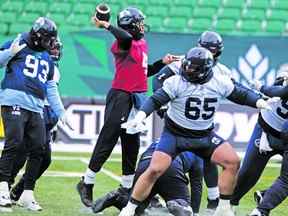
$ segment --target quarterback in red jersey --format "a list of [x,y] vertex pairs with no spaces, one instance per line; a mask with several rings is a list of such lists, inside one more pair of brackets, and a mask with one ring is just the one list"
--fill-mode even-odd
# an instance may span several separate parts
[[132,186],[140,143],[139,133],[131,135],[126,133],[126,129],[121,129],[121,124],[127,121],[129,115],[132,107],[139,108],[145,99],[145,94],[147,90],[147,77],[155,74],[166,64],[178,59],[176,56],[168,54],[162,59],[158,60],[153,65],[148,65],[148,47],[144,37],[144,15],[139,9],[132,7],[128,7],[120,12],[117,17],[117,23],[118,27],[111,25],[108,21],[100,20],[94,15],[93,21],[97,27],[103,28],[111,32],[116,39],[112,46],[111,51],[114,57],[115,67],[115,75],[112,83],[112,87],[109,92],[106,98],[106,102],[104,124],[100,133],[92,155],[90,161],[89,165],[84,176],[77,185],[77,189],[80,195],[82,203],[88,207],[92,206],[93,196],[93,188],[96,174],[101,168],[110,155],[119,138],[121,139],[122,153],[122,179],[121,188],[129,190]]

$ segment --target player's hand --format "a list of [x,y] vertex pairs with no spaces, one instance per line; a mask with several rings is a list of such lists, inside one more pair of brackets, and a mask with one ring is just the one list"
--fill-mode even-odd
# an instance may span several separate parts
[[72,130],[74,131],[74,128],[72,127],[72,123],[69,119],[66,113],[64,113],[59,119],[59,123],[63,125],[63,126],[67,126]]
[[180,56],[173,55],[168,53],[169,54],[167,54],[162,58],[162,62],[165,64],[169,64],[175,61],[177,61],[181,59]]
[[146,130],[146,126],[144,122],[144,120],[146,117],[146,113],[142,111],[140,111],[136,114],[135,118],[122,124],[121,123],[121,128],[122,128],[126,129],[126,133],[129,134],[134,134],[145,131]]
[[106,21],[100,20],[95,16],[92,16],[91,20],[95,25],[95,26],[99,28],[103,28],[108,29],[110,25],[110,23]]
[[27,46],[25,43],[20,45],[21,35],[22,34],[18,34],[17,36],[12,43],[10,47],[11,54],[14,56],[15,55],[20,51]]
[[251,80],[253,81],[249,81],[249,86],[252,88],[258,90],[256,91],[260,91],[260,90],[262,86],[263,85],[261,81],[257,80]]
[[280,99],[279,97],[275,97],[271,98],[267,99],[269,100],[265,100],[261,98],[262,99],[257,100],[256,105],[257,108],[260,109],[272,110],[272,105],[273,103],[277,103]]

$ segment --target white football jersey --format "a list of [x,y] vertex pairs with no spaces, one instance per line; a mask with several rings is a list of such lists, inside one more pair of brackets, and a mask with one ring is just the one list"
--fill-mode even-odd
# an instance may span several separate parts
[[262,109],[261,111],[261,115],[265,122],[271,126],[271,127],[280,132],[283,128],[284,123],[287,121],[288,117],[288,101],[286,100],[280,100],[279,102],[271,104],[270,107],[271,105],[272,110],[266,110]]
[[167,113],[170,119],[174,121],[177,124],[185,128],[195,130],[205,130],[211,127],[213,123],[214,117],[215,112],[219,106],[221,100],[225,98],[231,94],[234,88],[234,84],[228,76],[218,74],[216,75],[214,74],[210,81],[202,85],[198,84],[194,84],[186,81],[183,77],[179,75],[175,75],[171,77],[164,81],[162,89],[168,94],[171,99]]
[[226,66],[225,65],[218,62],[217,63],[213,68],[214,73],[230,77],[231,80],[232,77],[232,73],[230,69]]

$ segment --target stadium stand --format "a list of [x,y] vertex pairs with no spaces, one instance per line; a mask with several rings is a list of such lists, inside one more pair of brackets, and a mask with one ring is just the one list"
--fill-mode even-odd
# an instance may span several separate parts
[[200,32],[206,29],[215,30],[225,34],[238,34],[253,35],[257,34],[268,35],[284,35],[288,33],[288,0],[144,0],[78,0],[1,0],[0,11],[0,34],[5,35],[14,34],[20,32],[32,23],[36,16],[47,16],[53,18],[58,25],[61,31],[72,31],[91,27],[90,18],[94,11],[96,4],[103,2],[107,3],[111,8],[114,23],[117,12],[121,9],[129,5],[136,6],[144,11],[148,18],[147,21],[150,26],[152,31],[161,32],[172,32],[187,33]]

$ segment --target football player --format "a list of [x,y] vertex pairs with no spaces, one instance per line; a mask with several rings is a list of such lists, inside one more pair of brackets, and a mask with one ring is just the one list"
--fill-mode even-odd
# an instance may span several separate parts
[[152,157],[151,162],[147,170],[140,176],[135,185],[130,200],[125,208],[121,211],[120,216],[128,216],[133,215],[137,206],[148,197],[155,182],[165,171],[170,165],[173,158],[182,151],[191,151],[206,160],[210,160],[215,163],[223,167],[222,173],[219,177],[220,201],[214,215],[229,216],[234,214],[230,207],[230,199],[233,191],[240,162],[239,158],[231,145],[213,132],[213,116],[219,105],[219,103],[223,97],[236,103],[246,105],[257,108],[268,108],[269,104],[265,101],[256,93],[248,92],[238,88],[227,76],[220,75],[214,76],[213,71],[214,60],[211,52],[199,46],[188,51],[182,63],[179,75],[175,75],[164,81],[163,87],[156,91],[144,104],[133,120],[129,121],[121,126],[128,131],[134,132],[139,130],[142,125],[142,121],[155,110],[159,109],[163,105],[169,103],[169,107],[165,119],[165,125],[158,145]]
[[264,216],[269,215],[270,211],[278,205],[287,197],[288,193],[287,186],[288,176],[287,137],[287,128],[288,108],[287,101],[288,99],[287,76],[279,76],[276,80],[274,86],[261,86],[257,81],[255,85],[256,89],[268,96],[276,96],[282,98],[271,104],[272,110],[263,110],[260,112],[258,122],[255,127],[247,148],[243,163],[239,172],[239,176],[231,202],[234,205],[238,205],[241,199],[257,182],[270,158],[278,153],[283,156],[281,172],[279,177],[269,189],[260,195],[264,195],[263,199],[259,204],[257,208],[252,211],[251,216]]
[[108,22],[93,17],[93,21],[97,27],[103,28],[110,32],[116,39],[112,46],[111,51],[114,57],[116,72],[112,83],[112,87],[107,95],[105,111],[104,124],[101,130],[87,169],[85,175],[77,185],[77,189],[79,193],[82,202],[85,206],[90,207],[93,199],[93,188],[96,174],[101,168],[110,155],[120,136],[122,151],[122,180],[121,185],[125,188],[131,188],[133,181],[138,152],[140,144],[139,133],[135,134],[127,134],[125,130],[121,129],[121,124],[126,121],[133,107],[139,109],[141,105],[146,98],[147,84],[147,76],[151,76],[157,72],[166,64],[174,60],[173,55],[167,55],[162,59],[156,62],[152,65],[148,65],[148,47],[144,37],[144,14],[138,9],[133,7],[129,7],[118,13],[117,20],[118,27],[114,26]]
[[[142,213],[149,204],[150,201],[154,195],[159,194],[165,201],[168,208],[169,212],[176,216],[185,215],[191,216],[193,211],[194,215],[198,214],[200,207],[202,190],[203,168],[203,161],[192,153],[190,152],[183,152],[173,160],[172,164],[160,178],[159,178],[154,186],[150,195],[136,211],[138,216]],[[130,195],[126,190],[117,189],[96,200],[93,204],[92,208],[94,213],[98,213],[111,206],[113,206],[121,210],[127,203]],[[148,167],[152,157],[152,155],[155,150],[158,143],[152,143],[142,155],[139,160],[135,175],[134,182],[136,182],[139,177]],[[189,190],[187,186],[188,180],[185,173],[189,173],[190,184],[193,195],[190,203],[190,197]],[[173,188],[173,190],[169,190],[166,188]],[[197,199],[193,199],[194,196]],[[190,204],[193,208],[191,209]]]
[[24,190],[20,198],[25,208],[36,210],[41,210],[41,208],[35,200],[33,193],[35,182],[38,176],[45,144],[45,127],[42,113],[44,106],[44,100],[46,96],[48,101],[58,118],[65,122],[64,108],[57,90],[57,85],[54,78],[56,68],[47,51],[51,50],[57,37],[57,29],[55,23],[51,20],[44,17],[39,17],[34,23],[29,33],[20,34],[15,40],[6,42],[0,49],[0,66],[5,68],[5,75],[2,81],[0,94],[1,112],[3,120],[5,132],[5,139],[4,148],[0,160],[0,210],[5,211],[12,211],[12,203],[10,198],[8,185],[13,167],[14,162],[18,152],[22,148],[24,136],[29,141],[27,146],[27,154],[29,154],[29,159],[27,160]]
[[[45,124],[46,134],[45,148],[44,151],[39,172],[37,179],[39,179],[48,168],[51,162],[51,147],[50,145],[52,141],[52,131],[56,125],[58,121],[57,115],[53,111],[50,106],[48,102],[47,102],[44,107],[43,111]],[[28,156],[30,155],[26,155],[25,143],[20,150],[19,150],[14,162],[12,173],[9,184],[12,186],[19,171],[23,168]],[[24,174],[17,183],[18,184],[14,185],[10,192],[10,196],[11,200],[16,204],[17,200],[19,205],[23,205],[22,203],[23,201],[19,199],[24,190],[25,177],[26,175],[24,172]],[[54,62],[57,67],[58,63],[62,55],[62,51],[63,45],[58,37],[51,50],[48,50],[50,56]],[[58,85],[60,78],[60,74],[55,75],[60,71],[56,70],[55,69],[54,74],[55,80]],[[24,137],[24,143],[29,141],[27,141]]]

